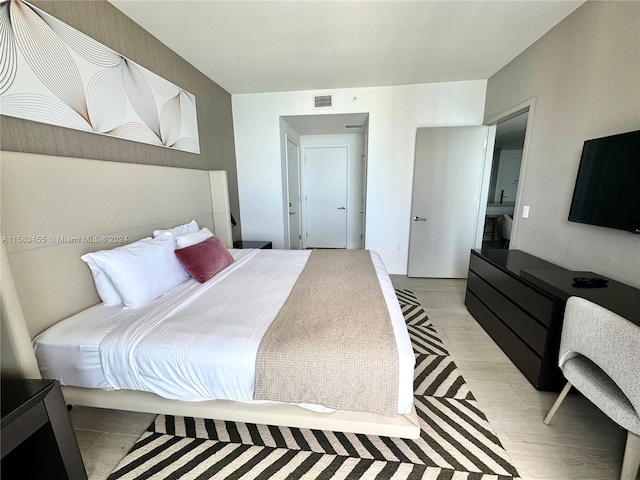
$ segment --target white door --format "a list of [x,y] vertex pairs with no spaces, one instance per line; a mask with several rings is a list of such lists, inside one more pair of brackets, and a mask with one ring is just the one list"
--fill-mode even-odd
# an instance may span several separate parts
[[289,228],[289,249],[301,249],[301,218],[300,191],[299,158],[299,147],[289,139],[287,139],[287,173]]
[[311,248],[346,248],[347,234],[347,178],[348,156],[347,147],[319,147],[305,149],[305,178],[304,189],[306,204],[306,247]]
[[474,247],[478,219],[487,126],[466,127],[422,128],[417,130],[410,237],[408,273],[409,277],[466,278],[469,264],[470,249]]

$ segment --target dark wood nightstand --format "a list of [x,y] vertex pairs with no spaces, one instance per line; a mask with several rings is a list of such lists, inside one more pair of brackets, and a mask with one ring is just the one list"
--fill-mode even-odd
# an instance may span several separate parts
[[272,249],[272,241],[235,241],[232,246],[237,249]]
[[1,383],[1,462],[2,477],[6,479],[88,479],[59,384],[54,380],[38,380],[6,379],[2,378]]

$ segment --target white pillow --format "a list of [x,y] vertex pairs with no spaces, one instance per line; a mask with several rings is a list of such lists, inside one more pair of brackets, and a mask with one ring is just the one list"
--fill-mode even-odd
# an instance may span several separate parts
[[212,232],[205,227],[200,230],[200,231],[180,236],[176,238],[177,248],[185,248],[194,245],[214,236]]
[[97,264],[87,255],[84,255],[80,258],[87,263],[91,271],[96,289],[99,296],[104,303],[110,306],[122,304],[122,300],[119,294],[107,276]]
[[166,232],[170,232],[174,238],[191,233],[197,232],[199,231],[199,227],[196,221],[192,219],[192,221],[186,224],[180,225],[170,229],[160,230],[153,230],[153,237],[155,238],[161,235]]
[[191,277],[176,258],[174,251],[174,242],[172,236],[168,231],[155,238],[145,238],[134,243],[109,250],[105,250],[86,254],[84,257],[98,265],[108,277],[127,307],[136,308],[141,306],[171,290]]

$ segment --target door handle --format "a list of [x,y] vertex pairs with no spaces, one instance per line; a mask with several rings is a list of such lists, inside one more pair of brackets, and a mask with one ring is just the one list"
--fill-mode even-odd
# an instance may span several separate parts
[[414,216],[413,219],[413,221],[425,221],[428,219],[420,217],[416,216]]
[[347,208],[345,207],[338,207],[338,210],[344,210]]
[[289,212],[289,215],[293,215],[297,213],[295,212]]

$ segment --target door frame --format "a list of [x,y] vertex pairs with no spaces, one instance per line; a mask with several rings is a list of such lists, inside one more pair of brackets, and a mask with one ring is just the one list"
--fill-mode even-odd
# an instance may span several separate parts
[[366,249],[366,226],[368,202],[367,192],[368,180],[368,145],[369,141],[367,132],[363,136],[364,142],[362,160],[362,179],[361,177],[362,186],[360,207],[361,223],[361,249]]
[[[285,249],[291,249],[290,237],[291,233],[290,228],[289,201],[290,196],[288,170],[289,162],[287,145],[290,142],[297,147],[298,153],[299,168],[298,169],[298,183],[301,198],[300,203],[302,208],[302,189],[301,178],[300,155],[300,145],[289,135],[285,133],[284,136],[284,174],[283,183],[285,195],[284,196],[284,228],[285,232],[284,245]],[[300,230],[302,236],[302,221],[300,218]],[[301,249],[305,247],[301,239]],[[301,211],[297,212],[301,215]]]
[[[345,248],[348,247],[349,232],[350,226],[348,219],[348,212],[351,207],[349,202],[350,182],[351,178],[350,171],[350,156],[351,152],[348,144],[334,144],[336,145],[324,146],[305,146],[304,150],[310,149],[329,148],[345,148],[347,153],[346,178],[346,183],[345,200],[346,204],[345,227]],[[307,204],[306,187],[307,169],[306,155],[303,150],[303,162],[300,170],[301,182],[301,199],[303,214],[301,230],[302,240],[302,249],[307,249]]]
[[484,175],[481,197],[482,200],[480,205],[476,237],[476,248],[481,248],[484,225],[484,218],[486,214],[486,202],[488,194],[491,169],[493,158],[493,153],[495,141],[495,129],[498,124],[528,111],[528,115],[524,141],[521,167],[518,179],[518,189],[516,196],[514,210],[514,215],[509,245],[509,249],[517,249],[517,231],[521,217],[524,186],[524,180],[526,173],[527,167],[535,107],[536,97],[531,97],[523,102],[512,107],[486,120],[484,124],[493,129],[493,142],[487,145],[487,152],[491,152],[485,156]]
[[284,205],[286,213],[285,230],[285,243],[286,249],[291,249],[291,215],[289,214],[290,210],[289,169],[289,155],[288,146],[289,142],[296,147],[298,156],[298,178],[297,180],[299,193],[298,220],[300,235],[300,249],[304,248],[302,238],[302,195],[300,151],[300,145],[287,134],[285,134],[285,169],[286,175],[285,188],[286,192]]

